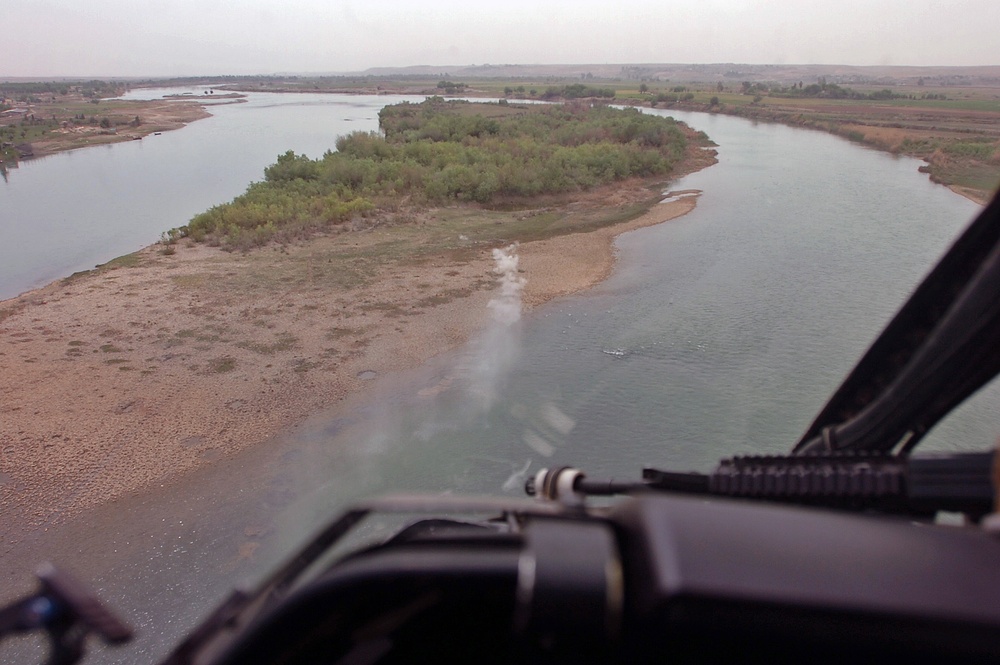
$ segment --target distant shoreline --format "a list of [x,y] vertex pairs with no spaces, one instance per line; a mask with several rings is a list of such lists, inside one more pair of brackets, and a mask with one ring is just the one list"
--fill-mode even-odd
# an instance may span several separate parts
[[[39,137],[32,135],[17,143],[8,145],[0,155],[0,167],[7,169],[17,168],[20,162],[28,162],[32,159],[92,146],[105,145],[143,139],[150,135],[182,128],[192,122],[212,116],[201,98],[196,97],[177,99],[145,100],[122,100],[114,98],[100,100],[96,106],[81,99],[67,99],[63,97],[53,97],[24,104],[14,109],[22,112],[32,133],[42,132]],[[244,100],[224,94],[221,98],[231,100],[223,103],[239,103]],[[0,119],[0,131],[6,123]]]
[[[829,65],[691,65],[651,64],[613,67],[584,65],[424,68],[420,67],[379,70],[362,74],[331,76],[315,81],[307,77],[262,77],[245,82],[177,78],[143,85],[154,86],[212,85],[223,94],[212,98],[255,92],[328,94],[469,97],[492,99],[522,98],[537,99],[560,71],[564,79],[594,81],[593,85],[619,87],[615,99],[592,99],[596,102],[724,114],[825,131],[892,154],[907,154],[927,162],[920,170],[958,194],[982,205],[991,200],[1000,175],[1000,147],[990,156],[969,156],[977,141],[997,138],[992,132],[983,133],[983,123],[1000,123],[1000,107],[986,112],[963,100],[908,107],[887,102],[842,104],[839,99],[805,99],[737,94],[741,81],[776,81],[788,83],[829,79],[834,85],[893,86],[916,97],[940,89],[944,97],[964,90],[956,81],[1000,92],[1000,66],[962,67],[845,66]],[[151,133],[173,129],[210,114],[203,106],[189,111],[178,106],[186,100],[198,104],[198,95],[184,95],[172,100],[130,103],[151,104],[144,112],[151,120],[109,136],[90,126],[82,137],[78,126],[66,135],[30,144],[36,157],[81,147],[139,139]],[[672,88],[692,90],[664,105],[655,100],[672,87],[655,81],[685,80],[700,76],[719,85],[698,83]],[[646,84],[615,78],[625,71],[655,82]],[[975,101],[988,106],[995,97],[980,90]],[[542,71],[551,72],[532,84],[529,76]],[[463,77],[475,82],[471,85],[457,82]],[[517,95],[516,90],[537,93]]]
[[[656,108],[667,111],[716,113],[831,133],[869,148],[922,159],[925,163],[919,170],[933,181],[983,206],[992,198],[1000,179],[1000,141],[992,126],[1000,122],[1000,84],[1000,67],[805,67],[799,66],[752,68],[744,72],[751,80],[756,73],[793,82],[795,73],[808,79],[810,74],[843,82],[859,77],[865,90],[897,84],[902,99],[864,100],[817,97],[763,96],[738,91],[742,84],[729,77],[715,84],[697,83],[686,86],[595,78],[577,86],[618,88],[613,98],[581,97],[580,102]],[[410,76],[383,80],[358,77],[350,84],[325,83],[328,87],[312,87],[305,81],[223,85],[222,89],[248,92],[441,96],[445,98],[499,99],[504,102],[541,101],[564,102],[576,99],[550,95],[546,87],[566,80],[531,83],[520,79],[476,78],[470,71],[471,84],[458,83],[460,73],[438,82],[409,80]],[[934,88],[938,79],[953,81],[955,76],[983,82],[970,99],[953,98],[964,89],[951,82]],[[875,72],[895,72],[904,83],[875,84]],[[690,68],[720,75],[713,65]],[[640,68],[647,77],[658,71],[652,66]],[[870,70],[871,82],[855,71]],[[926,100],[917,99],[928,94],[936,97]]]

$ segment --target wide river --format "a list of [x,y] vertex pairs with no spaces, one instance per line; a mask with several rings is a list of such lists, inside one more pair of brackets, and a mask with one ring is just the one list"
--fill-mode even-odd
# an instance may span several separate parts
[[[917,161],[872,151],[823,133],[714,115],[673,113],[719,143],[719,164],[671,184],[672,189],[703,189],[696,211],[676,221],[620,237],[620,261],[613,277],[588,293],[558,300],[536,310],[511,329],[488,330],[483,337],[402,377],[378,377],[377,395],[316,416],[288,436],[128,503],[101,508],[53,532],[34,534],[6,558],[10,564],[55,551],[143,631],[126,660],[143,663],[162,653],[237,582],[259,576],[339,509],[357,497],[393,490],[519,493],[523,475],[553,464],[572,463],[595,477],[637,478],[643,464],[679,470],[708,470],[722,455],[787,451],[873,337],[980,207],[919,175]],[[91,149],[26,163],[0,187],[0,264],[7,295],[135,249],[204,208],[232,197],[287,148],[319,157],[342,131],[376,128],[378,108],[394,98],[261,94],[244,104],[217,107],[213,118],[141,142]],[[929,436],[924,448],[977,449],[992,445],[1000,431],[996,418],[1000,389],[993,384]],[[123,654],[108,651],[92,662],[119,662]],[[52,260],[28,259],[37,244]],[[87,215],[82,228],[69,223]],[[390,527],[377,521],[368,531]]]

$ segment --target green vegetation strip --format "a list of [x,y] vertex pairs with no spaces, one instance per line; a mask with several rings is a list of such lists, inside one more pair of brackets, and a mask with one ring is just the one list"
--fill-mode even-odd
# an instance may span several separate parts
[[666,176],[685,155],[687,140],[676,120],[642,114],[635,109],[615,109],[582,103],[554,105],[475,104],[432,97],[419,104],[404,103],[384,108],[379,114],[381,133],[354,132],[337,140],[337,150],[315,160],[289,151],[265,170],[265,181],[252,184],[242,196],[194,217],[188,225],[167,234],[168,241],[185,236],[234,249],[247,249],[273,240],[284,241],[378,212],[398,210],[401,200],[416,206],[439,206],[454,202],[478,203],[490,207],[509,207],[539,196],[576,192],[628,178]]

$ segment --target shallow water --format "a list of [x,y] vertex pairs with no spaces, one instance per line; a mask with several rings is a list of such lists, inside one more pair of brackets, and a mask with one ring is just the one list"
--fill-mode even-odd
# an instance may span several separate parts
[[[496,338],[482,348],[470,346],[452,360],[452,388],[433,404],[393,409],[397,424],[388,428],[380,419],[371,436],[389,447],[372,473],[371,490],[405,487],[438,491],[498,491],[510,473],[530,459],[533,467],[573,463],[593,475],[637,478],[642,464],[706,470],[725,454],[787,452],[858,357],[918,281],[980,208],[917,174],[918,161],[866,150],[825,134],[719,116],[691,114],[684,118],[720,143],[719,164],[671,185],[671,190],[703,189],[696,210],[682,219],[620,237],[621,260],[614,277],[585,295],[549,303],[503,337],[504,355],[491,354]],[[949,425],[924,445],[951,448],[990,446],[999,428],[992,418],[996,390],[959,422]],[[503,460],[504,464],[479,463],[480,458]]]

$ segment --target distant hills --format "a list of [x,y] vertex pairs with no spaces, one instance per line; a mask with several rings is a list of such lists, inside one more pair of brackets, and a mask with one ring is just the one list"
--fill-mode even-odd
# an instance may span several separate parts
[[195,81],[241,80],[292,77],[307,79],[331,77],[405,79],[520,79],[536,81],[577,79],[613,81],[617,80],[692,83],[738,83],[744,81],[776,83],[787,85],[798,82],[815,83],[820,78],[839,85],[915,85],[921,81],[928,86],[1000,86],[1000,65],[978,66],[878,66],[722,63],[708,64],[657,63],[633,64],[527,64],[427,65],[370,68],[362,71],[283,72],[253,76],[212,75],[177,77],[128,77],[114,76],[92,77],[0,77],[0,81],[15,82],[40,81],[60,81],[75,82],[98,78],[102,80],[188,83]]

